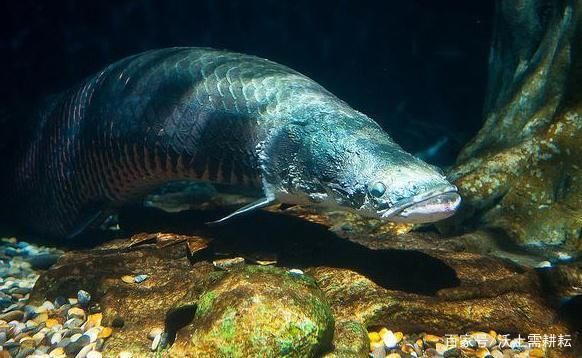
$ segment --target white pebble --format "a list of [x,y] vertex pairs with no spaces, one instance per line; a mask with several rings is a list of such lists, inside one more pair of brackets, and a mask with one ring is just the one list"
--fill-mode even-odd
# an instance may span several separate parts
[[152,340],[157,336],[161,335],[163,331],[163,329],[159,327],[154,327],[149,331],[148,336],[149,339]]
[[94,349],[95,348],[95,344],[89,344],[81,349],[77,355],[76,354],[75,358],[86,358],[88,353]]
[[391,349],[397,346],[397,339],[393,332],[390,330],[384,335],[383,339],[384,345],[389,349]]
[[84,334],[90,338],[90,342],[92,343],[96,341],[100,332],[100,330],[98,327],[94,327],[89,329]]
[[55,308],[55,307],[53,303],[49,301],[45,301],[45,303],[44,301],[41,307],[43,307],[47,309],[48,310],[54,310]]
[[153,351],[157,351],[158,348],[161,340],[161,334],[158,335],[154,337],[151,347],[152,352]]
[[290,269],[288,272],[292,274],[301,275],[305,274],[304,273],[302,270],[298,269]]
[[57,332],[53,334],[50,340],[51,345],[55,345],[59,343],[62,339],[62,334],[59,332]]
[[86,358],[102,358],[102,354],[100,352],[93,350],[87,354]]
[[79,339],[82,335],[83,334],[77,333],[75,334],[74,334],[70,337],[70,341],[73,342],[74,342]]
[[127,351],[123,351],[118,354],[118,358],[132,358],[132,353]]

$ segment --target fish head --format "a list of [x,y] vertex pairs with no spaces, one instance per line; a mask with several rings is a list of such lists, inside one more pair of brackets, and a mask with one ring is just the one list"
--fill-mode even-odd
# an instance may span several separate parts
[[270,146],[272,151],[262,156],[266,161],[264,167],[270,193],[280,201],[302,205],[311,205],[333,210],[347,210],[364,216],[388,221],[410,223],[426,223],[438,221],[452,216],[460,205],[461,198],[456,187],[450,183],[440,169],[425,162],[402,149],[374,122],[368,119],[350,119],[343,122],[336,120],[329,126],[322,122],[291,127]]
[[342,136],[341,131],[322,133],[309,144],[310,152],[305,155],[310,159],[308,174],[310,181],[318,183],[316,192],[311,194],[312,197],[325,198],[319,202],[324,206],[347,209],[360,215],[393,222],[416,223],[424,223],[435,222],[452,216],[461,204],[461,198],[456,187],[447,180],[442,170],[425,162],[402,149],[384,131],[373,128],[359,133],[348,133]]
[[426,223],[435,222],[452,216],[460,206],[461,198],[456,187],[448,181],[442,170],[415,157],[390,140],[379,141],[365,140],[360,145],[359,155],[352,159],[354,164],[349,175],[353,177],[352,182],[365,189],[363,201],[358,211],[365,215],[393,222],[414,223]]

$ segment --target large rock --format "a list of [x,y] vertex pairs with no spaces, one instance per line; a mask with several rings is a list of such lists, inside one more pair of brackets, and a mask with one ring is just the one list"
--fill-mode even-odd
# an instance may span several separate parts
[[170,350],[170,355],[185,357],[312,357],[330,350],[334,327],[334,319],[325,298],[313,279],[303,274],[291,273],[280,268],[256,266],[246,266],[226,274],[217,282],[200,295],[194,320],[189,326],[180,331],[177,341]]
[[580,36],[582,29],[582,1],[502,0],[497,2],[495,30],[490,59],[488,96],[485,105],[485,124],[478,134],[462,151],[451,175],[464,198],[464,211],[452,220],[475,226],[480,230],[496,231],[506,246],[517,246],[552,260],[577,258],[582,250],[582,144],[582,42]]
[[[115,241],[91,250],[67,252],[57,264],[42,274],[30,298],[34,305],[61,295],[74,296],[80,288],[92,293],[92,302],[102,307],[104,326],[123,320],[124,326],[116,329],[104,348],[107,356],[113,356],[127,349],[139,357],[151,354],[147,332],[154,327],[165,328],[170,344],[176,331],[176,340],[161,351],[162,356],[183,357],[233,355],[297,356],[364,357],[367,344],[364,327],[383,326],[406,332],[430,332],[440,334],[462,334],[468,331],[493,329],[500,333],[575,333],[548,303],[538,271],[505,260],[467,252],[450,244],[455,239],[443,239],[428,233],[403,234],[401,241],[367,236],[373,248],[367,248],[335,236],[313,224],[278,215],[278,223],[271,233],[267,227],[260,227],[277,251],[280,267],[243,266],[227,272],[214,268],[211,261],[218,252],[224,253],[217,239],[211,243],[205,238],[165,234],[136,236],[132,239]],[[232,228],[244,242],[244,248],[229,246],[230,254],[266,249],[264,243],[245,236],[246,228]],[[140,284],[123,282],[122,275],[148,274],[149,278]],[[551,289],[558,292],[563,287],[579,287],[575,269],[565,284]],[[305,266],[305,275],[289,274],[288,268]],[[393,246],[412,248],[417,242],[415,251],[394,250]],[[294,241],[287,240],[285,231],[297,235]],[[442,240],[445,244],[431,247],[428,243]],[[312,235],[301,235],[304,225]],[[352,231],[352,240],[358,235]]]

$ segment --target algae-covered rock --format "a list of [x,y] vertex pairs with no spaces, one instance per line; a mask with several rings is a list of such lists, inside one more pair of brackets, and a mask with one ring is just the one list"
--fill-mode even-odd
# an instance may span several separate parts
[[582,141],[582,115],[581,78],[582,44],[580,40],[582,5],[580,1],[552,1],[530,0],[516,1],[497,1],[496,23],[490,59],[488,95],[485,104],[485,124],[478,134],[463,150],[451,175],[459,189],[464,201],[464,211],[456,218],[484,229],[500,233],[507,245],[518,246],[551,259],[577,257],[582,250]]
[[311,357],[330,349],[334,327],[334,318],[323,294],[309,276],[291,272],[275,267],[248,266],[230,272],[200,295],[195,316],[191,325],[181,330],[175,344],[171,348],[170,355],[177,356],[201,357]]
[[366,328],[360,323],[353,321],[342,321],[336,323],[332,346],[333,344],[333,351],[325,355],[324,358],[349,358],[368,357],[370,344]]

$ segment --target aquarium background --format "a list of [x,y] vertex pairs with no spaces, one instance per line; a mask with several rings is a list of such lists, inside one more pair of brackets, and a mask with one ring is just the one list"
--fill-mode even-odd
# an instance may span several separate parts
[[[2,82],[0,90],[0,117],[3,122],[0,140],[6,145],[16,129],[23,129],[22,119],[33,103],[65,89],[109,64],[126,56],[150,49],[174,46],[199,46],[233,50],[271,59],[295,69],[314,79],[353,107],[375,119],[406,149],[440,165],[451,165],[463,144],[477,132],[483,122],[481,114],[486,84],[487,62],[492,26],[493,1],[438,1],[279,1],[275,0],[223,1],[36,1],[4,1],[0,9],[3,30],[0,35]],[[422,152],[436,144],[438,151]]]

